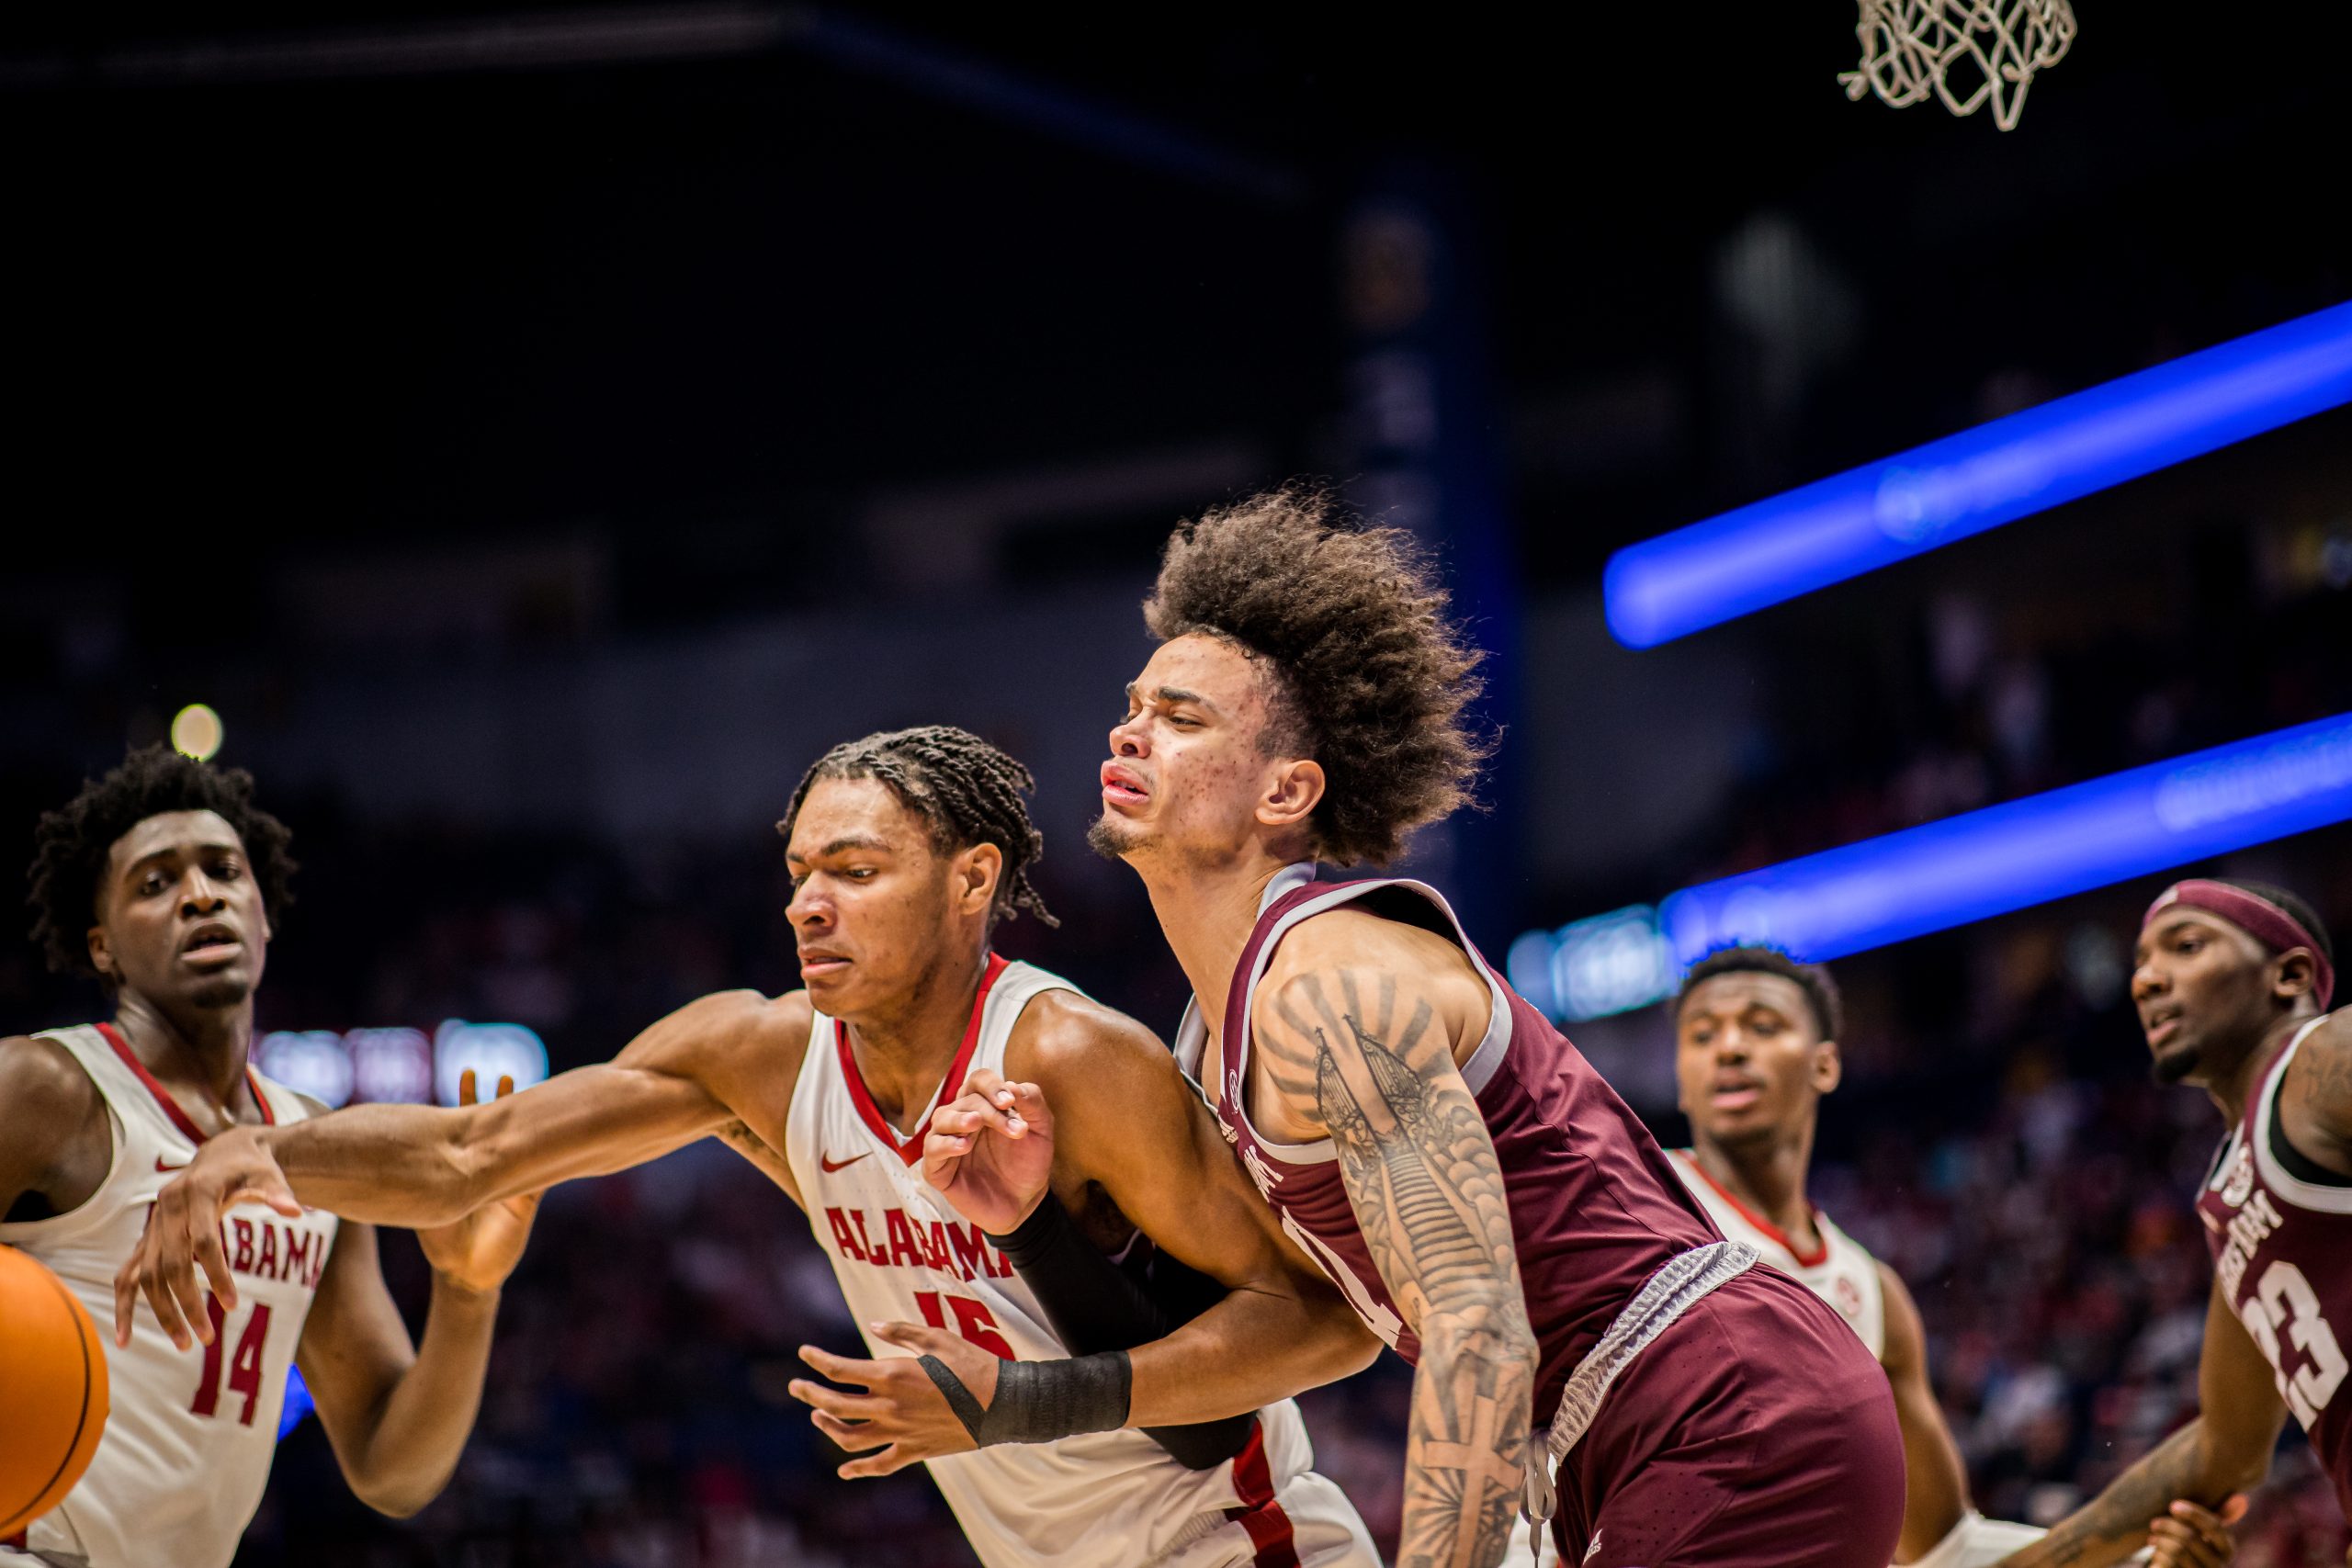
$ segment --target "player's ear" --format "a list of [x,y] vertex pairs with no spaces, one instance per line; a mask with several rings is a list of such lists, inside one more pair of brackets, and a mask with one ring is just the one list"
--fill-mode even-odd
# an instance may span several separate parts
[[110,979],[115,976],[110,942],[102,925],[93,924],[85,934],[87,948],[92,964],[100,976]]
[[2297,946],[2275,959],[2271,987],[2274,997],[2290,1002],[2297,998],[2312,994],[2316,985],[2316,960],[2309,949]]
[[1285,759],[1272,764],[1258,803],[1256,816],[1261,823],[1273,829],[1302,827],[1307,822],[1325,792],[1327,779],[1319,763],[1308,759]]
[[985,842],[968,847],[958,854],[951,870],[951,886],[956,908],[965,915],[983,912],[993,903],[1003,866],[1003,855],[1000,846]]
[[1842,1081],[1842,1053],[1834,1039],[1819,1042],[1815,1048],[1811,1072],[1811,1081],[1817,1093],[1826,1094],[1834,1091]]

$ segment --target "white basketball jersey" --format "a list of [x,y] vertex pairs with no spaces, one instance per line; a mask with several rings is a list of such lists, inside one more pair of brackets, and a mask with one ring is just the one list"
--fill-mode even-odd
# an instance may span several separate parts
[[1816,1210],[1813,1217],[1822,1243],[1818,1254],[1800,1255],[1788,1235],[1719,1186],[1702,1168],[1690,1149],[1668,1150],[1670,1163],[1726,1238],[1748,1243],[1758,1249],[1764,1261],[1798,1280],[1833,1307],[1853,1327],[1875,1359],[1884,1357],[1884,1309],[1883,1285],[1875,1258]]
[[[1006,1359],[1057,1359],[1069,1354],[1012,1266],[924,1179],[920,1160],[932,1111],[957,1095],[970,1069],[1003,1070],[1005,1048],[1023,1009],[1042,992],[1077,987],[1041,969],[992,956],[963,1044],[914,1134],[901,1137],[875,1107],[854,1061],[846,1028],[818,1013],[789,1112],[786,1152],[813,1227],[858,1323],[899,1321],[944,1327]],[[1090,1434],[1039,1445],[1001,1445],[926,1461],[979,1559],[990,1568],[1049,1563],[1057,1568],[1130,1568],[1162,1561],[1193,1561],[1206,1538],[1237,1528],[1272,1551],[1258,1562],[1288,1562],[1293,1525],[1273,1495],[1311,1466],[1312,1453],[1295,1405],[1287,1400],[1260,1412],[1260,1433],[1238,1458],[1204,1472],[1188,1471],[1137,1429]],[[909,1354],[867,1337],[875,1358]]]
[[[107,1356],[111,1411],[88,1471],[58,1507],[29,1524],[22,1545],[50,1561],[101,1568],[226,1568],[262,1496],[275,1452],[288,1371],[336,1231],[336,1217],[318,1211],[289,1221],[257,1204],[242,1205],[225,1217],[225,1244],[239,1281],[240,1304],[224,1318],[214,1302],[214,1342],[179,1352],[141,1301],[129,1348],[115,1345],[114,1278],[141,1236],[149,1207],[174,1170],[189,1164],[202,1137],[109,1024],[42,1032],[73,1055],[100,1090],[108,1112],[113,1151],[106,1179],[86,1201],[61,1217],[0,1225],[0,1243],[24,1249],[53,1271],[87,1309]],[[253,1071],[252,1089],[270,1122],[291,1122],[307,1112],[293,1092]]]

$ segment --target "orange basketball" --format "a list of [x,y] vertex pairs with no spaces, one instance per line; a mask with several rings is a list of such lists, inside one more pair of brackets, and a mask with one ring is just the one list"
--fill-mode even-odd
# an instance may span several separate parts
[[85,1473],[99,1440],[108,1411],[107,1367],[104,1346],[86,1310],[49,1269],[19,1249],[0,1246],[0,1539],[12,1535],[58,1504]]

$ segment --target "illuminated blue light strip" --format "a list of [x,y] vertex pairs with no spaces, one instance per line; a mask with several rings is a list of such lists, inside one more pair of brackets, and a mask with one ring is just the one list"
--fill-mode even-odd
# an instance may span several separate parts
[[1966,814],[1683,890],[1661,904],[1658,917],[1678,962],[1687,965],[1714,948],[1738,942],[1769,942],[1804,959],[1819,961],[1931,932],[2352,818],[2352,713]]
[[1637,648],[1654,646],[2209,452],[2352,400],[2352,304],[2341,305],[2011,416],[1625,548],[1611,558],[1604,574],[1607,619],[1620,643]]

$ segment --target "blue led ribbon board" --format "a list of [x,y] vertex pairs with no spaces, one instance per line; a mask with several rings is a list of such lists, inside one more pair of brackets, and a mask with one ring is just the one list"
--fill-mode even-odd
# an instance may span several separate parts
[[2352,818],[2352,713],[1975,811],[1683,890],[1661,904],[1658,918],[1678,963],[1686,965],[1724,944],[1754,942],[1781,946],[1801,960],[1822,961],[1973,921]]
[[1618,641],[1634,649],[1657,645],[2170,466],[2352,400],[2352,304],[2341,305],[2046,404],[1625,548],[1611,558],[1604,574],[1607,619]]

